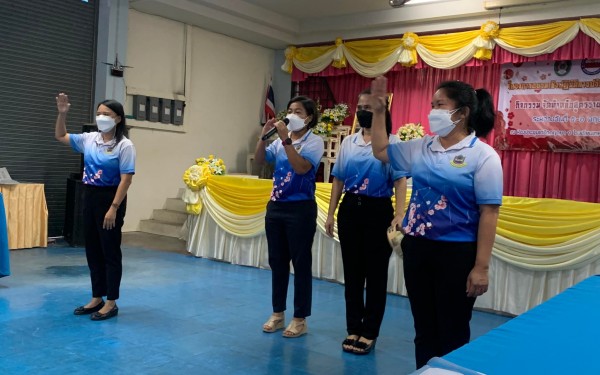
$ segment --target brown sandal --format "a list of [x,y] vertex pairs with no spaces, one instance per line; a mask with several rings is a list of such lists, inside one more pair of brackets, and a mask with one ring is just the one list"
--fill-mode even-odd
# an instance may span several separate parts
[[264,323],[263,327],[263,331],[267,333],[273,333],[279,330],[284,328],[285,318],[283,314],[279,316],[274,314],[269,317],[269,319]]
[[307,333],[308,328],[307,325],[306,319],[303,319],[300,321],[293,319],[292,320],[283,333],[283,337],[288,338],[294,338],[299,337]]

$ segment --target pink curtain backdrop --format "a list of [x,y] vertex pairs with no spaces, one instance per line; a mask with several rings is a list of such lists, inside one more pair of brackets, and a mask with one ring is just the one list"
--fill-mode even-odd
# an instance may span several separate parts
[[[436,86],[444,80],[459,80],[467,82],[477,88],[486,88],[492,95],[496,104],[498,100],[501,64],[513,62],[567,60],[589,58],[600,58],[600,45],[581,32],[572,42],[558,49],[554,53],[530,58],[513,54],[496,47],[492,61],[472,61],[464,66],[449,70],[431,68],[421,62],[417,67],[408,68],[398,65],[386,74],[389,82],[389,91],[394,94],[391,109],[394,132],[406,122],[421,123],[428,131],[427,116],[431,107],[430,102]],[[499,151],[504,169],[504,195],[537,198],[555,198],[600,203],[600,154],[592,153],[559,153],[540,151]],[[337,102],[346,102],[353,111],[356,107],[358,93],[370,85],[371,79],[360,76],[350,68],[340,69],[330,67],[325,70],[312,76],[325,76]],[[305,81],[310,75],[294,69],[292,76],[293,81]],[[351,126],[354,116],[350,116],[344,123]],[[493,132],[487,139],[489,144],[493,137]]]

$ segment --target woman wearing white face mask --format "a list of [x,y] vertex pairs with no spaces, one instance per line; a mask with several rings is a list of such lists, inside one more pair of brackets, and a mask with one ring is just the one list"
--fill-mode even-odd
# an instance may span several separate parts
[[413,316],[416,335],[414,339],[417,369],[423,366],[434,356],[440,357],[469,342],[470,336],[469,324],[475,299],[488,290],[488,269],[503,192],[503,179],[501,161],[496,151],[478,138],[487,134],[492,130],[495,118],[494,109],[490,94],[483,89],[475,90],[468,84],[458,81],[448,81],[439,85],[432,99],[432,109],[429,116],[430,130],[437,134],[412,141],[389,144],[385,132],[383,99],[387,91],[387,79],[378,76],[372,83],[373,95],[368,99],[373,111],[372,141],[374,155],[380,160],[391,163],[392,167],[409,173],[413,179],[412,196],[401,228],[405,235],[402,244],[405,282]]
[[[66,133],[66,117],[70,106],[67,95],[60,93],[56,99],[58,112],[55,128],[55,138],[62,143],[70,146],[76,151],[84,154],[84,167],[82,180],[84,184],[84,222],[86,257],[88,262],[92,286],[92,297],[89,303],[74,309],[74,315],[84,315],[91,314],[91,320],[105,320],[119,315],[116,301],[119,297],[120,284],[122,273],[121,233],[126,207],[126,195],[135,171],[135,148],[128,138],[123,107],[118,101],[106,100],[97,106],[96,121],[99,132],[76,134]],[[107,301],[102,300],[106,295]]]
[[[315,102],[307,97],[300,96],[292,99],[288,104],[288,124],[274,119],[268,121],[264,126],[256,147],[255,156],[256,163],[274,162],[273,190],[266,210],[265,227],[268,245],[269,262],[272,272],[272,314],[262,328],[264,332],[271,333],[284,328],[287,293],[291,260],[294,268],[294,313],[293,318],[283,333],[283,337],[292,338],[299,337],[307,332],[306,317],[311,316],[312,286],[312,256],[311,249],[316,227],[317,208],[315,200],[316,174],[325,147],[322,138],[313,134],[311,129],[317,124],[319,115]],[[280,138],[267,147],[264,139],[261,139],[275,127]]]

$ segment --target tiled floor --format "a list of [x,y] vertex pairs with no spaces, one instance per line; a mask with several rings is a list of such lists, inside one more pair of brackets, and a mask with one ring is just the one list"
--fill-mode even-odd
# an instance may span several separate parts
[[[343,285],[320,280],[314,280],[313,315],[309,319],[309,334],[298,339],[283,339],[280,332],[266,335],[260,328],[270,313],[270,271],[233,265],[189,256],[181,253],[151,250],[129,245],[124,246],[124,271],[118,317],[107,321],[91,322],[88,316],[74,316],[71,311],[77,306],[87,302],[90,296],[89,280],[84,251],[80,248],[55,245],[49,248],[11,251],[11,276],[0,279],[0,374],[70,374],[74,373],[155,374],[407,374],[414,370],[412,318],[406,298],[390,295],[380,337],[375,352],[367,356],[358,356],[341,352],[340,344],[345,335]],[[473,338],[505,322],[509,318],[477,311],[472,320]]]

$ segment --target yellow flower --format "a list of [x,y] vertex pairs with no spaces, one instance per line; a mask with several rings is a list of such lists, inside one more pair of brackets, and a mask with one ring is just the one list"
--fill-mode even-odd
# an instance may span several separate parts
[[483,38],[487,40],[491,38],[497,38],[499,35],[499,26],[496,22],[492,21],[488,21],[482,25],[480,29],[480,34]]

